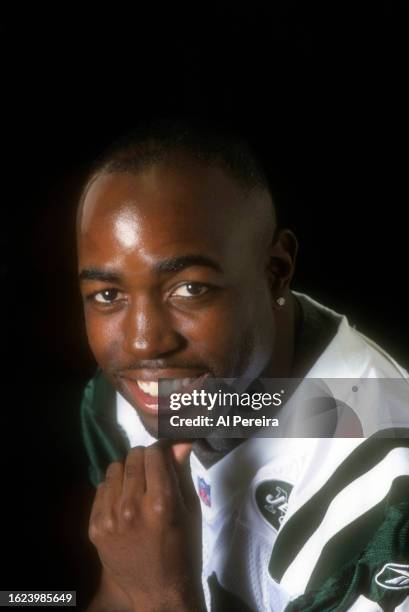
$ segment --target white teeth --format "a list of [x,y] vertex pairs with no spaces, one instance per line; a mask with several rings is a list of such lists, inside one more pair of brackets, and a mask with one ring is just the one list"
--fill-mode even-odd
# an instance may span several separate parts
[[[199,377],[193,377],[195,378],[190,378],[167,380],[162,381],[161,383],[160,396],[167,396],[174,392],[178,392],[184,388],[192,384]],[[137,383],[139,387],[143,392],[148,394],[153,397],[157,398],[159,394],[159,387],[158,382],[150,381],[139,381],[138,379]]]
[[137,383],[140,389],[144,392],[152,396],[157,398],[158,396],[158,382],[151,381],[147,382],[143,381],[137,381]]
[[164,381],[161,384],[161,393],[159,394],[166,396],[176,392],[182,391],[186,387],[194,382],[198,377],[193,377],[195,378],[176,379]]

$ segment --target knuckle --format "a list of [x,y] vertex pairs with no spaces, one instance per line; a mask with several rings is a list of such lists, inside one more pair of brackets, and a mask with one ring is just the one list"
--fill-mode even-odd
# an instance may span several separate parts
[[132,478],[132,476],[135,476],[136,472],[136,468],[132,463],[128,463],[125,468],[125,476],[129,477],[127,478]]
[[88,532],[88,536],[91,542],[94,543],[98,540],[99,531],[98,526],[95,521],[91,521],[89,525]]
[[114,461],[108,465],[105,476],[105,485],[108,489],[112,483],[116,480],[121,473],[123,468],[123,466],[122,462],[118,461]]
[[114,533],[115,529],[115,522],[112,516],[107,516],[104,520],[103,525],[103,529],[106,534],[110,534]]
[[161,493],[161,497],[164,503],[168,504],[173,498],[174,496],[173,492],[170,488],[164,487],[163,486]]
[[106,480],[110,477],[112,477],[119,473],[122,468],[122,462],[120,461],[114,461],[109,464],[106,471]]
[[131,448],[127,456],[129,458],[137,458],[143,456],[143,455],[145,451],[145,447],[141,446],[136,446],[132,448]]
[[136,475],[137,473],[137,468],[135,464],[133,463],[127,463],[125,469],[125,473],[126,477],[132,477]]
[[161,439],[159,440],[158,440],[149,447],[153,452],[158,452],[162,453],[167,451],[168,449],[169,451],[169,444],[167,440]]
[[125,477],[132,477],[138,474],[139,472],[138,468],[144,460],[144,454],[145,450],[144,447],[138,446],[131,449],[128,453],[125,465]]
[[135,519],[137,511],[135,504],[128,500],[122,504],[121,509],[121,511],[120,509],[122,519],[126,522],[131,522]]
[[158,499],[152,504],[151,508],[153,515],[157,517],[163,517],[166,513],[166,505],[163,500],[159,499]]
[[148,446],[145,450],[146,455],[149,457],[161,455],[165,453],[165,447],[163,443],[163,441],[156,441],[155,443]]

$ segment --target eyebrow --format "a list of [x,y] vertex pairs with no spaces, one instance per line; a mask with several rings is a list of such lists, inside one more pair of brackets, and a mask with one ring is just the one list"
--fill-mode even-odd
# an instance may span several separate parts
[[159,273],[168,273],[180,271],[189,267],[195,266],[208,267],[222,273],[222,267],[214,260],[207,256],[196,254],[190,254],[188,255],[179,256],[166,259],[154,265],[154,269]]
[[[207,256],[196,254],[186,255],[168,258],[153,265],[153,270],[159,274],[164,274],[182,271],[187,268],[195,266],[208,267],[218,272],[222,272],[221,266],[214,260]],[[79,280],[88,281],[98,281],[112,283],[119,283],[121,280],[121,275],[115,272],[106,271],[95,267],[83,268],[79,274]]]
[[88,281],[99,281],[111,283],[116,283],[120,282],[121,278],[119,274],[92,267],[82,269],[79,275],[79,280]]

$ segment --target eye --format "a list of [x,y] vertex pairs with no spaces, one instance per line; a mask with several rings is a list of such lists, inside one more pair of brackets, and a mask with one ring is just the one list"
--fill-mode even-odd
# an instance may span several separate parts
[[119,294],[119,290],[115,289],[107,289],[96,293],[90,296],[90,299],[100,304],[111,304],[115,301]]
[[172,293],[172,297],[178,297],[187,298],[198,297],[205,294],[209,291],[209,286],[198,283],[193,282],[191,283],[186,283],[176,288]]

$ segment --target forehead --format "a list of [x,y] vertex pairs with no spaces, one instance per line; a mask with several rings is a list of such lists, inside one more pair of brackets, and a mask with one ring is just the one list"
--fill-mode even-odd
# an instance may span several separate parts
[[78,221],[79,258],[88,255],[111,258],[116,254],[127,250],[155,257],[177,255],[179,251],[212,251],[215,255],[242,248],[254,232],[257,202],[249,203],[249,197],[239,183],[227,175],[222,168],[215,166],[203,166],[187,160],[182,164],[167,165],[155,164],[135,174],[119,173],[100,175],[91,183],[86,194]]
[[139,213],[154,215],[159,212],[168,216],[177,215],[202,217],[225,213],[237,207],[244,197],[243,189],[219,167],[201,165],[188,160],[171,165],[167,164],[154,164],[135,174],[129,173],[114,173],[97,176],[88,189],[84,202],[82,214],[82,229],[88,230],[90,222],[95,222],[97,216],[115,215],[119,208],[133,204]]

